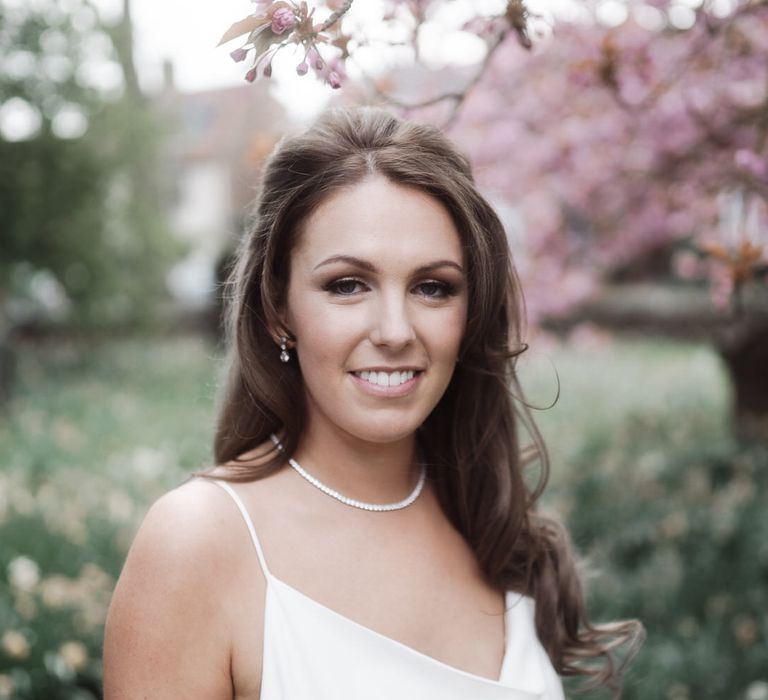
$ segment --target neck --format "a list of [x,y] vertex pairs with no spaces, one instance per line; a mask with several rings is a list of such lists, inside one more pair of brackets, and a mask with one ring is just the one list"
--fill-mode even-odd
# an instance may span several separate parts
[[348,497],[367,502],[380,503],[396,502],[406,497],[415,487],[417,476],[415,446],[415,438],[413,434],[392,443],[374,443],[365,441],[337,429],[328,429],[310,425],[305,432],[293,457],[318,480]]

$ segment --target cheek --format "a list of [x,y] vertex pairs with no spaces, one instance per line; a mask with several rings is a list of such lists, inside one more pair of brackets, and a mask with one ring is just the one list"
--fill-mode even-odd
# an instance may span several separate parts
[[462,305],[438,317],[429,318],[429,327],[425,331],[424,337],[431,348],[433,357],[448,360],[454,361],[459,349],[465,332],[467,315],[466,310],[466,305]]
[[293,304],[286,318],[296,339],[296,350],[302,362],[302,371],[309,374],[319,365],[343,363],[346,356],[360,335],[360,322],[349,309],[343,309],[344,313],[339,313],[339,307],[330,306],[326,303],[304,299],[302,304]]

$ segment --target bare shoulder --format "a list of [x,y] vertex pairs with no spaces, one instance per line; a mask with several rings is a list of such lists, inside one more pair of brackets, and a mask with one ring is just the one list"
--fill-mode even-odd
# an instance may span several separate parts
[[160,497],[149,509],[134,539],[113,596],[106,625],[104,647],[104,691],[107,700],[141,697],[164,698],[233,698],[231,669],[233,582],[237,581],[240,559],[237,548],[242,545],[243,528],[229,496],[218,486],[203,479],[194,479]]
[[[130,562],[134,566],[145,563],[161,570],[154,572],[172,575],[177,569],[182,575],[209,569],[213,563],[218,566],[225,565],[230,548],[222,547],[223,528],[235,520],[229,497],[216,485],[205,479],[193,479],[166,493],[151,505],[137,533],[126,563]],[[198,586],[210,582],[206,579],[196,581]]]

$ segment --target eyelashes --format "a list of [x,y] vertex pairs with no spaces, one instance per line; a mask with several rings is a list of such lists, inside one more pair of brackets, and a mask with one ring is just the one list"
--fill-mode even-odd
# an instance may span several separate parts
[[359,292],[359,288],[363,286],[363,282],[354,278],[344,278],[340,279],[334,280],[323,286],[323,290],[339,296],[352,296]]
[[[323,290],[328,292],[333,295],[341,297],[352,297],[362,293],[368,289],[368,285],[362,280],[352,277],[347,277],[333,280],[323,285]],[[455,285],[447,282],[436,280],[426,280],[415,285],[413,288],[420,295],[428,299],[443,299],[453,296],[457,293],[457,289]]]
[[429,298],[444,298],[456,295],[456,288],[451,284],[435,280],[430,280],[418,284],[417,287],[421,289],[423,295]]

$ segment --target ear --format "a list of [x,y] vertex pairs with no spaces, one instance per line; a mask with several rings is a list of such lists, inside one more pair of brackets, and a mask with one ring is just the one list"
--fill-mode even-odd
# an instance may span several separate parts
[[270,332],[274,341],[277,346],[281,346],[284,341],[287,349],[291,349],[295,347],[295,339],[290,333],[290,332],[283,329],[278,329],[276,333],[271,331]]
[[276,298],[274,298],[265,303],[263,308],[265,325],[275,345],[279,347],[281,344],[281,339],[286,337],[286,348],[293,348],[295,345],[295,336],[291,331],[290,314],[285,293]]
[[271,337],[277,346],[280,346],[284,337],[287,349],[295,346],[295,338],[292,332],[288,330],[288,326],[281,314],[281,317],[276,319],[272,322],[267,322],[267,328]]

